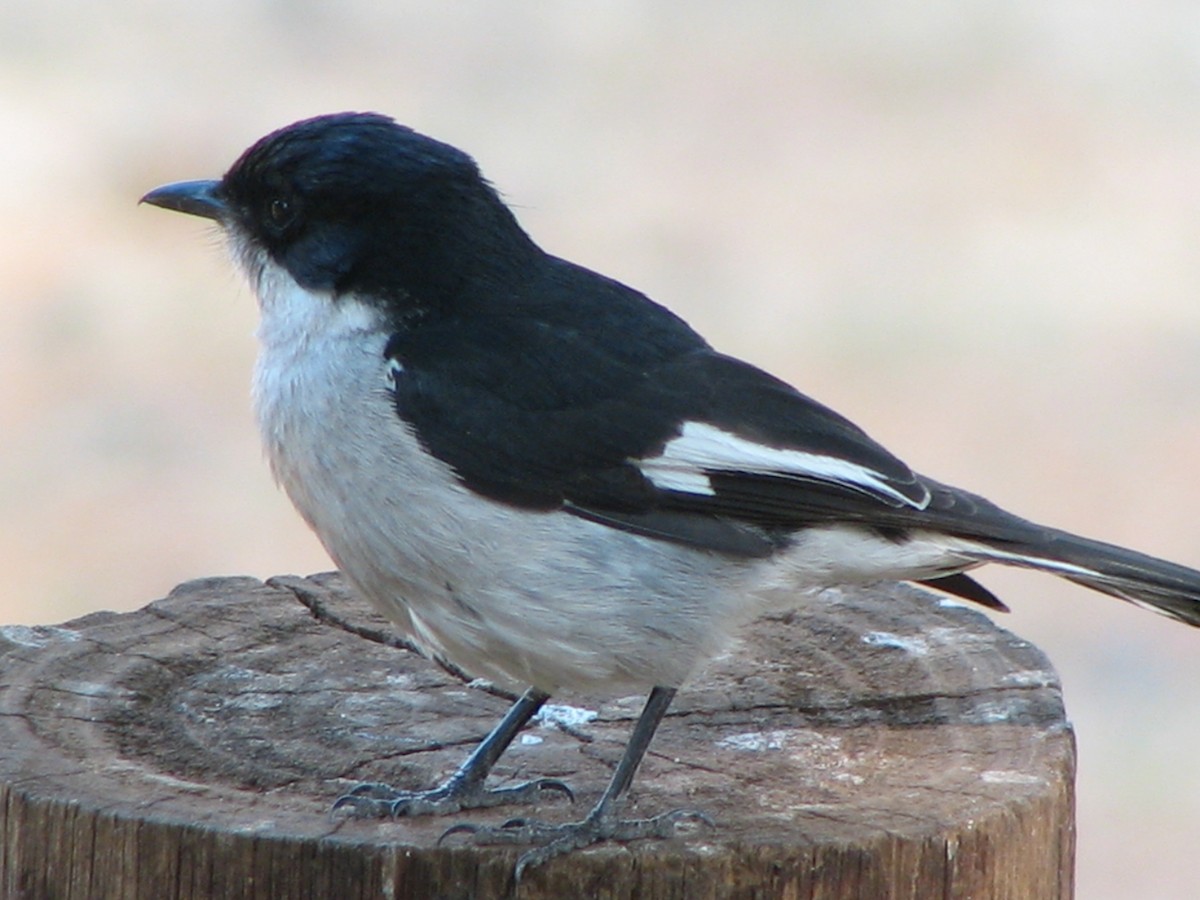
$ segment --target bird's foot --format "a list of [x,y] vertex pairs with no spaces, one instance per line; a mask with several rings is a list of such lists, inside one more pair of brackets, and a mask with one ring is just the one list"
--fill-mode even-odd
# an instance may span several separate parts
[[428,791],[402,791],[382,783],[364,783],[356,786],[333,803],[332,812],[343,811],[353,818],[396,818],[407,816],[454,813],[462,810],[494,807],[509,804],[531,804],[539,801],[543,792],[559,792],[574,803],[574,794],[568,785],[556,779],[538,779],[507,787],[487,789],[477,782],[466,782],[452,778],[444,784]]
[[677,809],[648,819],[620,819],[612,812],[595,810],[579,823],[553,824],[521,818],[510,819],[498,827],[457,824],[442,834],[439,844],[453,834],[469,834],[476,844],[541,845],[522,854],[516,864],[513,875],[515,883],[519,883],[524,872],[544,864],[555,857],[604,841],[629,841],[647,838],[668,838],[674,836],[680,823],[691,820],[715,828],[715,823],[706,813],[692,809]]

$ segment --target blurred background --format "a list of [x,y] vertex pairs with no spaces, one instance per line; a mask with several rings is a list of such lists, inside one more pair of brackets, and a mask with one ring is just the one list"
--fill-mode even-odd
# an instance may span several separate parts
[[[0,9],[0,562],[5,573],[0,622],[53,623],[98,609],[135,609],[193,576],[320,571],[331,565],[272,484],[259,450],[247,398],[256,310],[205,224],[134,205],[142,192],[167,180],[218,176],[253,139],[296,118],[343,109],[377,109],[472,152],[543,247],[637,286],[683,315],[721,349],[757,362],[853,418],[919,470],[978,491],[1029,516],[1200,567],[1200,5],[1169,0],[808,2],[549,2],[530,5],[210,0],[204,4],[9,0]],[[1043,647],[1061,672],[1079,743],[1079,897],[1194,898],[1200,878],[1199,635],[1187,628],[1047,577],[990,570],[982,578],[1015,609],[1001,623]]]

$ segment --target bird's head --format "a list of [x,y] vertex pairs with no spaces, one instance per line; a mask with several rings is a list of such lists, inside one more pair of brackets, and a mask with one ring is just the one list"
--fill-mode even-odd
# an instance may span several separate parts
[[377,114],[341,113],[304,120],[271,133],[246,150],[219,181],[189,181],[165,185],[144,195],[142,202],[215,220],[222,228],[254,284],[268,266],[282,267],[300,287],[336,296],[350,294],[387,305],[397,314],[443,309],[463,303],[482,286],[503,289],[524,275],[539,253],[468,154]]

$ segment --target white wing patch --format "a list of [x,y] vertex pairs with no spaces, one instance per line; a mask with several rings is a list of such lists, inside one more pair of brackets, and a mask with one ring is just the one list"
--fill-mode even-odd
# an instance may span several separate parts
[[923,509],[931,498],[926,490],[920,500],[914,500],[894,488],[882,473],[840,458],[797,450],[772,447],[743,438],[706,423],[686,421],[679,436],[668,442],[659,456],[633,461],[650,481],[661,489],[707,496],[716,495],[707,472],[740,472],[785,478],[814,479],[836,483],[893,499],[902,505]]
[[385,368],[385,382],[388,389],[392,391],[396,390],[397,384],[404,372],[404,367],[399,361],[393,358],[389,358]]

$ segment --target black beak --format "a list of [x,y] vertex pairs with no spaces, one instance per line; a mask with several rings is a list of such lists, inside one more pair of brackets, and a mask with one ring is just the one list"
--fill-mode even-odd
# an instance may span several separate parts
[[210,180],[199,180],[173,183],[156,188],[144,195],[139,202],[146,203],[166,209],[203,217],[221,222],[229,208],[218,192],[219,182]]

